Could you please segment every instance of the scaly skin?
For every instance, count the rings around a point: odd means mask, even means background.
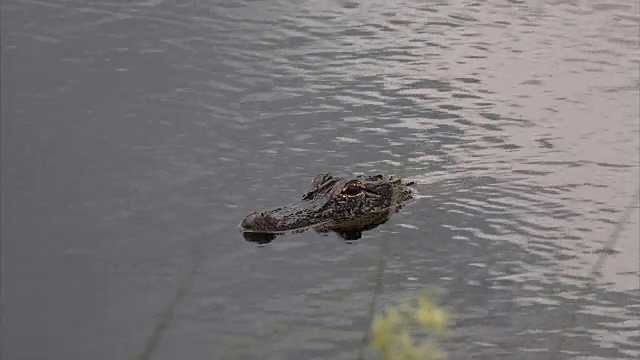
[[[309,190],[305,193],[300,201],[289,205],[251,213],[243,221],[240,225],[242,231],[246,233],[263,234],[272,234],[271,239],[279,234],[300,232],[311,229],[321,232],[334,231],[344,238],[350,240],[359,238],[362,231],[370,229],[387,221],[391,215],[399,210],[402,205],[414,197],[410,187],[413,183],[406,183],[401,180],[381,175],[345,178],[335,177],[330,174],[320,174],[315,177]]]

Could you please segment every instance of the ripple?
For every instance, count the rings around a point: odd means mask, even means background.
[[[87,353],[115,359],[134,356],[160,318],[167,323],[154,349],[154,358],[205,357],[215,354],[246,358],[354,358],[368,322],[367,311],[381,241],[390,242],[379,307],[431,285],[448,289],[446,305],[457,313],[451,358],[468,358],[470,354],[495,359],[532,358],[549,358],[554,350],[567,357],[636,358],[638,354],[637,260],[638,204],[628,204],[638,185],[638,63],[636,1],[620,0],[611,3],[529,2],[315,1],[148,1],[116,3],[77,1],[61,4],[21,0],[2,7],[7,13],[8,114],[16,119],[8,129],[10,203],[18,210],[12,221],[30,221],[7,232],[27,244],[7,259],[27,259],[34,264],[20,281],[35,287],[21,293],[36,305],[14,296],[11,324],[29,324],[33,312],[43,319],[41,329],[22,330],[7,341],[9,354],[28,352],[33,357],[87,358]],[[310,233],[286,239],[263,248],[248,247],[234,227],[246,210],[299,197],[314,174],[329,170],[342,173],[387,172],[417,180],[421,198],[391,221],[352,245]],[[193,284],[171,312],[163,309],[184,273],[193,272]],[[607,239],[628,208],[631,214],[615,247],[607,248]],[[51,339],[41,351],[19,340],[36,336]],[[604,254],[600,280],[591,285],[590,270]],[[90,302],[85,298],[86,273],[93,274]],[[62,266],[70,257],[80,265]],[[68,345],[86,343],[86,349]]]

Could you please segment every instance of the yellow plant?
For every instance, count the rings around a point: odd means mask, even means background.
[[[408,300],[387,310],[385,314],[374,320],[372,331],[372,342],[374,349],[381,353],[384,360],[430,360],[445,359],[446,355],[438,345],[437,339],[446,334],[448,325],[452,317],[450,313],[437,305],[436,298],[437,294],[426,293],[416,298]],[[419,341],[415,338],[416,333],[422,333],[422,337],[426,336],[427,340]]]

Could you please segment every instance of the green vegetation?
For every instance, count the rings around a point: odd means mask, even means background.
[[[432,293],[426,293],[418,297],[407,300],[396,306],[389,308],[384,315],[374,320],[372,331],[372,344],[375,350],[381,353],[384,360],[428,360],[445,359],[446,355],[439,345],[439,339],[445,335],[452,316],[448,311],[443,309],[437,305],[439,295]]]

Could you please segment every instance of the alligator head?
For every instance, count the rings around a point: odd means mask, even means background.
[[[289,205],[251,213],[239,224],[247,240],[259,242],[270,242],[276,235],[301,232],[310,229],[322,232],[333,231],[346,240],[360,239],[362,231],[371,229],[385,222],[407,202],[413,198],[412,190],[408,187],[414,183],[381,175],[369,176],[360,176],[348,178],[335,177],[330,174],[322,174],[314,177],[311,187],[302,197],[300,201]]]

